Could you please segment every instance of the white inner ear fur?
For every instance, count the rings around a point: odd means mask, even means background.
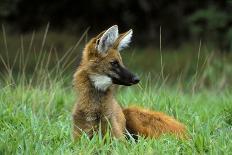
[[[107,51],[109,48],[110,47],[112,46],[118,37],[118,27],[119,26],[115,25],[111,27],[107,30],[106,31],[102,36],[100,39],[99,44],[97,47],[97,49],[99,52],[103,52],[103,53]]]
[[[122,40],[120,42],[118,46],[118,51],[120,51],[129,46],[129,44],[131,41],[132,36],[133,32],[133,31],[131,28],[124,36]]]
[[[107,75],[93,74],[95,75],[91,75],[89,76],[91,81],[93,82],[93,86],[94,85],[96,89],[100,90],[105,91],[112,85],[112,81],[110,77],[106,76]]]

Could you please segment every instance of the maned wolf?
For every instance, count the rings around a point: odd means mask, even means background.
[[[89,41],[85,47],[80,65],[74,75],[74,85],[79,94],[78,99],[73,111],[73,125],[74,129],[73,134],[75,140],[84,132],[91,138],[95,132],[100,130],[104,135],[109,128],[112,136],[118,138],[124,137],[126,130],[131,134],[140,135],[147,137],[157,137],[162,134],[169,133],[175,134],[179,137],[183,137],[186,131],[185,126],[169,116],[159,112],[155,112],[137,107],[133,107],[124,109],[119,105],[114,96],[114,92],[116,85],[123,85],[128,86],[136,84],[140,81],[138,77],[132,73],[124,66],[119,52],[130,44],[133,31],[131,30],[121,34],[118,33],[118,26],[114,25],[105,31],[101,32],[100,34]]]

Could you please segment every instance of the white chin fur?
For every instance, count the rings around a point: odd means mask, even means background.
[[[93,74],[95,75],[91,75],[89,76],[91,81],[92,81],[94,86],[95,86],[95,88],[103,91],[107,90],[112,84],[112,82],[111,78],[105,75]]]

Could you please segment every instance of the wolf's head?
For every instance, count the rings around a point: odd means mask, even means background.
[[[95,87],[100,90],[106,90],[110,85],[115,84],[128,86],[139,83],[139,78],[128,70],[123,64],[122,59],[120,53],[121,50],[128,46],[129,42],[130,43],[133,32],[132,29],[124,33],[120,34],[118,32],[118,27],[119,26],[115,25],[102,32],[97,36],[91,39],[84,49],[82,60],[81,67],[85,67],[88,73],[90,79]]]

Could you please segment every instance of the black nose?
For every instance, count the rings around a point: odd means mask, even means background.
[[[137,76],[134,76],[132,79],[133,84],[137,84],[140,80]]]

